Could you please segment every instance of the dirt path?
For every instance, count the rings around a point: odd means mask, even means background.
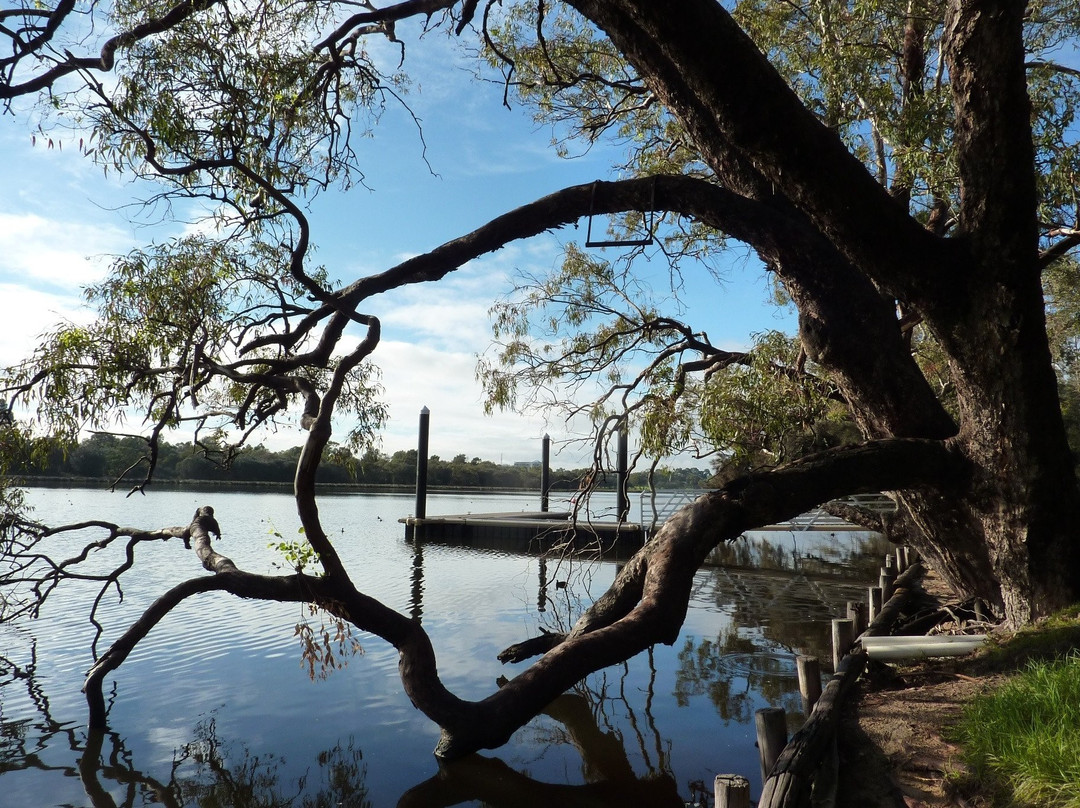
[[[1002,680],[1002,675],[971,675],[964,660],[940,659],[897,668],[873,662],[858,684],[842,713],[838,743],[839,767],[838,808],[988,808],[992,802],[964,775],[965,769],[956,746],[947,740],[948,729],[960,716],[963,705],[978,694],[987,691]],[[932,577],[923,581],[923,589],[937,600],[946,600],[948,595],[939,581]]]
[[[876,682],[873,676],[860,682],[840,721],[840,780],[837,808],[936,808],[946,806],[981,808],[990,804],[983,794],[973,793],[971,783],[963,784],[959,775],[965,771],[957,747],[946,739],[947,728],[960,716],[962,705],[1000,680],[998,676],[973,677],[954,671],[954,664],[933,662],[907,668],[889,682]]]

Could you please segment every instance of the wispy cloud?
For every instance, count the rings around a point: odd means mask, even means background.
[[[132,243],[129,235],[119,229],[96,223],[51,219],[32,213],[0,213],[0,278],[17,279],[26,284],[64,287],[77,295],[78,288],[101,278],[107,269],[107,256],[129,249]]]
[[[39,341],[39,336],[61,322],[89,322],[93,315],[88,309],[80,305],[80,301],[71,295],[55,294],[26,287],[17,283],[4,282],[0,284],[4,328],[0,329],[0,366],[5,367],[13,365],[30,356]]]

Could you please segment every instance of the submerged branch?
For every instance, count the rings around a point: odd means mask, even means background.
[[[712,549],[754,527],[788,519],[838,496],[932,484],[947,485],[965,477],[965,462],[943,442],[919,440],[884,440],[809,456],[774,470],[748,475],[704,496],[677,512],[624,567],[609,590],[597,600],[566,636],[550,635],[534,643],[534,650],[542,650],[556,638],[561,639],[538,661],[496,693],[475,705],[474,721],[456,728],[445,725],[437,754],[449,758],[502,743],[555,696],[591,672],[626,659],[656,643],[670,644],[676,639],[685,615],[695,572]],[[518,646],[503,652],[509,658],[523,650]]]
[[[184,533],[186,542],[188,536],[203,566],[216,574],[209,577],[191,578],[175,586],[155,601],[107,650],[88,671],[83,688],[89,707],[89,725],[91,729],[103,729],[107,720],[102,687],[104,676],[120,667],[137,644],[174,608],[190,596],[211,591],[225,591],[241,597],[287,602],[300,602],[317,600],[318,579],[297,574],[292,576],[266,576],[243,572],[228,558],[215,552],[210,543],[210,533],[220,535],[212,506],[203,506],[197,510],[192,522]]]

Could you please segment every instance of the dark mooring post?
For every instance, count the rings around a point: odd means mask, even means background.
[[[618,433],[618,456],[617,461],[618,467],[617,471],[618,477],[618,521],[625,521],[629,518],[630,504],[628,490],[628,433],[625,423]]]
[[[548,512],[549,508],[550,476],[550,435],[544,434],[542,441],[541,493],[541,504],[540,508],[541,512]]]
[[[426,502],[428,459],[429,428],[430,412],[425,405],[420,412],[419,423],[419,432],[417,456],[416,492],[415,516],[418,520],[426,518]]]

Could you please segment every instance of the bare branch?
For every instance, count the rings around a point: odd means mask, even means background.
[[[1026,69],[1042,69],[1073,76],[1080,77],[1080,69],[1054,62],[1042,60],[1028,60],[1024,65]]]
[[[1039,257],[1039,264],[1042,269],[1047,268],[1059,259],[1063,257],[1080,244],[1080,232],[1067,229],[1058,229],[1052,234],[1063,236],[1058,241],[1042,252]]]
[[[429,17],[439,11],[448,10],[456,4],[458,0],[408,0],[380,9],[375,9],[355,14],[344,21],[337,29],[314,46],[314,52],[332,47],[337,43],[349,36],[353,30],[360,26],[372,23],[387,23],[422,15]],[[465,3],[465,12],[461,24],[462,29],[468,22],[475,10],[476,2],[473,0]]]
[[[12,99],[19,96],[31,94],[51,87],[62,78],[82,70],[109,72],[113,68],[116,52],[126,48],[146,38],[170,29],[189,17],[218,3],[221,0],[182,0],[164,15],[136,26],[107,40],[97,57],[77,57],[67,52],[67,59],[56,64],[36,77],[18,84],[11,84],[9,80],[0,84],[0,99]],[[48,35],[35,41],[32,53],[43,46],[74,5],[73,0],[63,0],[51,17]]]

